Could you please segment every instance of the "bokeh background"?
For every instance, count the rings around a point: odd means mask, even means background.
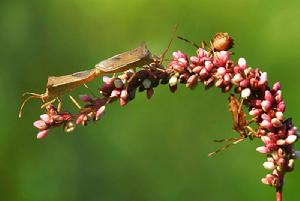
[[[21,101],[20,96],[24,91],[44,92],[48,75],[63,75],[90,68],[99,61],[113,55],[136,47],[141,41],[145,40],[150,50],[159,55],[167,45],[173,25],[179,24],[177,34],[198,42],[203,39],[208,40],[218,31],[228,31],[235,38],[234,59],[245,57],[250,66],[259,67],[269,73],[270,82],[281,81],[287,108],[286,115],[293,117],[295,124],[300,125],[299,53],[300,41],[300,1],[295,1],[224,0],[220,1],[140,0],[125,1],[97,0],[31,0],[21,1],[2,0],[0,7],[0,56],[1,60],[0,87],[1,94],[0,104],[1,114],[0,141],[0,200],[7,201],[77,201],[177,201],[200,200],[221,201],[250,200],[275,200],[274,189],[260,184],[260,178],[268,172],[261,167],[265,158],[254,150],[262,143],[258,141],[246,141],[209,159],[207,153],[221,146],[211,140],[236,136],[231,127],[231,118],[227,108],[227,95],[221,93],[216,89],[204,91],[202,85],[192,91],[181,87],[175,94],[171,94],[166,86],[158,87],[151,101],[147,100],[144,94],[138,94],[137,99],[122,109],[117,103],[108,108],[105,117],[100,121],[87,127],[78,127],[72,134],[66,134],[60,129],[54,129],[45,140],[36,140],[37,131],[32,125],[42,112],[39,108],[41,101],[35,100],[26,105],[22,119],[16,118]],[[285,200],[294,201],[299,200],[300,165],[297,161],[295,172],[287,174],[284,195]],[[180,49],[190,55],[195,53],[195,49],[184,41],[175,40],[168,55],[175,50]],[[102,80],[99,79],[88,85],[95,91]],[[75,109],[66,97],[64,106],[71,110]],[[71,93],[75,96],[88,91],[81,88]]]

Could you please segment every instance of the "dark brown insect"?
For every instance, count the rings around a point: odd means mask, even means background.
[[[249,136],[250,138],[254,131],[248,126],[248,122],[245,120],[246,116],[243,110],[242,106],[242,102],[241,102],[232,94],[231,93],[228,99],[229,103],[228,105],[230,113],[231,111],[233,122],[233,130],[234,130],[240,134],[240,137],[226,139],[216,140],[213,141],[217,142],[221,142],[230,141],[231,143],[226,145],[215,151],[208,154],[209,157],[228,148],[229,147],[242,141]]]

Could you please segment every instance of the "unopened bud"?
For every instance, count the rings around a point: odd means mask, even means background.
[[[177,85],[177,80],[178,80],[176,76],[172,76],[169,80],[169,85],[172,87],[176,85]]]
[[[68,121],[64,126],[64,131],[67,132],[71,132],[75,129],[76,125],[74,122],[70,121]]]
[[[241,93],[241,97],[243,98],[247,98],[251,95],[251,91],[250,88],[246,88],[242,90]]]
[[[264,162],[263,165],[265,169],[272,170],[276,167],[275,166],[273,162]]]
[[[49,134],[49,130],[45,130],[41,131],[38,133],[36,137],[38,138],[36,139],[43,139],[44,138]]]
[[[115,80],[114,78],[114,86],[118,89],[122,88],[124,84],[123,83],[121,79],[120,78],[116,78]]]
[[[214,37],[213,42],[213,46],[216,51],[228,50],[233,47],[233,40],[228,33],[224,32],[219,32],[221,33],[217,33]]]
[[[295,135],[289,135],[286,139],[286,143],[288,144],[292,144],[297,140],[297,136]]]

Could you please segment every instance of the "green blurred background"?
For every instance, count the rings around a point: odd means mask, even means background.
[[[105,117],[100,121],[87,127],[78,127],[72,134],[66,134],[60,129],[54,129],[45,140],[36,140],[37,131],[32,125],[42,112],[39,108],[41,101],[35,100],[26,105],[22,120],[16,117],[21,102],[20,95],[24,91],[44,92],[48,75],[63,75],[90,68],[97,62],[120,52],[134,48],[142,41],[146,41],[150,50],[159,55],[167,45],[174,24],[179,23],[177,34],[197,42],[203,39],[208,40],[218,31],[227,31],[235,38],[234,59],[245,57],[250,66],[259,67],[268,72],[271,83],[281,80],[287,108],[286,115],[293,117],[295,124],[300,124],[299,67],[300,1],[244,1],[239,0],[203,1],[131,0],[133,1],[91,0],[82,1],[76,0],[26,0],[20,1],[2,0],[0,7],[0,21],[1,61],[0,88],[2,95],[0,101],[1,115],[0,156],[0,200],[9,201],[71,201],[75,200],[102,201],[178,201],[201,200],[219,201],[250,200],[275,200],[274,189],[261,185],[260,180],[267,172],[261,165],[266,158],[256,152],[255,148],[261,144],[258,140],[253,142],[246,141],[211,158],[206,157],[208,153],[221,146],[211,140],[238,135],[232,131],[230,114],[227,110],[227,94],[221,94],[216,88],[205,92],[201,85],[193,91],[181,87],[175,94],[171,94],[166,86],[156,88],[154,97],[149,102],[143,94],[138,94],[137,98],[127,106],[122,108],[115,104],[108,108]],[[294,201],[299,200],[300,170],[298,161],[295,171],[287,175],[284,196],[285,200]],[[190,55],[195,53],[195,48],[181,41],[175,40],[171,47],[172,51],[180,49]],[[88,86],[96,90],[100,83],[99,79]],[[86,93],[85,89],[78,89],[71,94]],[[65,103],[70,110],[75,109],[66,98]]]

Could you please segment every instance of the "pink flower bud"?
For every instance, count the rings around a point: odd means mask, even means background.
[[[257,147],[256,150],[257,151],[260,153],[265,154],[270,152],[270,151],[267,147],[263,146],[259,147]]]
[[[184,73],[185,71],[185,67],[180,65],[175,65],[173,66],[174,70],[175,70],[180,73]]]
[[[265,100],[261,102],[262,109],[266,112],[270,110],[269,109],[271,108],[272,103],[270,101],[266,100]]]
[[[79,99],[84,102],[91,102],[93,100],[89,95],[83,94],[85,95],[79,95]]]
[[[261,179],[261,182],[266,185],[273,186],[275,187],[278,183],[279,182],[277,177],[274,176],[276,175],[268,174],[267,173],[266,177]]]
[[[120,98],[119,101],[120,106],[122,107],[126,105],[127,103],[126,99]]]
[[[224,80],[222,79],[220,79],[216,81],[215,84],[216,87],[220,87],[223,83]]]
[[[207,71],[211,71],[213,68],[214,67],[212,62],[210,61],[205,61],[204,66],[205,64],[205,69],[206,67]]]
[[[273,85],[272,90],[277,91],[281,89],[281,86],[279,82],[277,82]]]
[[[284,119],[284,117],[283,112],[276,112],[276,114],[275,115],[278,120],[283,121]]]
[[[201,71],[203,67],[201,66],[197,66],[193,68],[192,71],[197,74]]]
[[[38,138],[36,139],[43,139],[44,138],[49,134],[49,130],[45,130],[41,131],[38,133],[36,137]]]
[[[244,74],[248,77],[248,74],[249,76],[252,71],[252,69],[251,68],[247,68],[244,70]]]
[[[52,122],[50,116],[47,114],[43,114],[41,115],[40,116],[41,121],[42,120],[47,124],[51,124]]]
[[[173,76],[169,79],[169,83],[170,87],[174,87],[173,86],[177,85],[177,77],[175,76]]]
[[[248,87],[250,83],[248,79],[244,79],[246,80],[242,80],[240,83],[240,86],[243,88],[247,88]]]
[[[282,100],[282,92],[283,91],[279,90],[276,92],[275,99],[277,102],[281,102]]]
[[[282,122],[276,118],[273,118],[271,121],[271,122],[273,125],[273,126],[277,128],[282,126]]]
[[[265,169],[269,170],[273,170],[275,167],[274,163],[272,162],[264,162],[263,165]]]
[[[260,85],[264,85],[268,83],[268,77],[266,72],[262,72],[264,73],[261,73],[260,79],[258,83]]]
[[[213,64],[220,67],[223,66],[225,66],[230,56],[228,52],[226,51],[221,51],[219,52],[215,52],[214,57]]]
[[[119,96],[121,92],[118,90],[116,89],[112,91],[110,97],[112,98],[119,97]]]
[[[196,75],[191,75],[188,79],[186,85],[186,87],[191,88],[195,87],[197,83],[198,76]]]
[[[271,129],[273,125],[272,124],[271,122],[267,120],[263,120],[260,124],[260,126],[261,126],[269,130]]]
[[[271,118],[268,114],[264,113],[261,115],[261,117],[264,121],[265,120],[271,121]]]
[[[256,116],[260,115],[262,111],[261,109],[252,108],[252,109],[249,113],[249,115]]]
[[[208,55],[207,51],[201,48],[199,48],[197,52],[198,57],[201,58],[209,56]]]
[[[190,60],[193,64],[198,65],[200,63],[200,59],[198,57],[194,56],[193,56],[189,58],[191,59]]]
[[[225,74],[223,80],[224,78],[224,84],[226,85],[231,82],[231,75],[228,73]]]
[[[186,58],[186,55],[182,53],[182,52],[178,50],[177,52],[173,52],[173,57],[175,60],[179,60],[181,58]]]
[[[125,100],[128,98],[128,91],[125,89],[124,88],[121,92],[120,97]]]
[[[250,88],[246,88],[242,90],[241,93],[241,97],[243,98],[247,98],[251,95],[251,91]]]
[[[266,136],[261,136],[261,139],[264,144],[269,144],[271,142],[270,137]]]
[[[180,64],[180,65],[185,66],[189,65],[188,64],[188,60],[187,62],[186,58],[179,58],[178,61]]]
[[[286,143],[287,142],[283,139],[280,139],[276,141],[276,144],[279,146],[285,145]]]
[[[218,77],[219,76],[224,76],[226,73],[226,69],[223,67],[219,67],[217,70]]]
[[[201,79],[202,79],[206,78],[209,74],[206,68],[202,68],[199,74]]]
[[[277,106],[277,111],[284,112],[285,110],[285,105],[284,101],[283,101],[279,102],[279,104]]]
[[[107,76],[103,76],[103,78],[102,78],[104,83],[108,85],[112,84],[111,83],[111,78]]]
[[[267,100],[271,102],[273,101],[273,97],[270,91],[266,90],[265,93],[265,100]]]
[[[45,130],[47,127],[46,123],[42,120],[38,120],[34,122],[33,125],[40,130]]]
[[[242,75],[240,73],[236,73],[238,74],[235,74],[231,81],[233,84],[238,85],[239,85],[239,84],[243,79]]]
[[[149,90],[148,88],[146,93],[147,95],[148,100],[149,99],[153,96],[154,92],[153,88],[149,88]]]
[[[299,133],[297,131],[297,127],[294,127],[288,130],[288,135],[295,135],[293,134],[299,135]]]
[[[104,112],[106,107],[104,106],[102,106],[97,110],[96,115],[96,120],[99,120],[101,116],[102,116]]]
[[[263,179],[262,177],[261,182],[266,185],[271,185],[271,183],[268,179],[264,178]]]
[[[81,124],[83,121],[85,116],[86,115],[82,114],[77,117],[79,118],[77,118],[75,123],[77,124]]]
[[[240,58],[238,61],[238,65],[241,70],[245,70],[247,67],[246,60],[244,58]]]
[[[288,144],[292,144],[297,140],[297,136],[295,135],[289,135],[286,139],[286,143]]]
[[[294,159],[291,159],[288,161],[288,165],[287,166],[289,167],[289,171],[292,171],[294,168],[295,164],[295,160]]]

